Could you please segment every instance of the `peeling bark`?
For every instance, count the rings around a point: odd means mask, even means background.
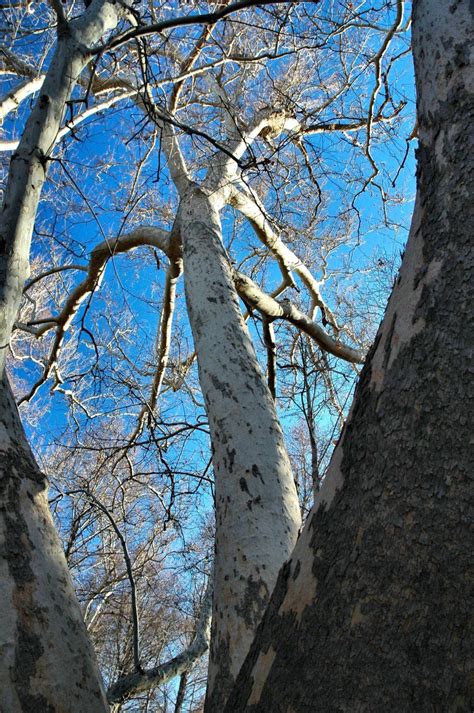
[[[352,410],[333,457],[329,471],[292,558],[282,570],[265,617],[228,702],[226,712],[359,713],[414,711],[418,713],[469,713],[473,695],[471,621],[471,552],[468,522],[469,481],[473,455],[469,445],[472,397],[467,388],[472,371],[473,318],[472,179],[473,70],[469,58],[473,29],[472,3],[462,0],[442,4],[434,0],[417,0],[414,5],[413,41],[417,82],[419,132],[417,204],[402,267],[373,347],[360,378]]]
[[[218,202],[194,186],[182,199],[179,220],[183,242],[186,297],[198,360],[200,380],[210,424],[216,485],[216,543],[213,624],[206,710],[220,712],[261,619],[280,568],[292,551],[300,523],[298,500],[289,462],[271,394],[258,364],[252,343],[241,314],[230,265],[222,245]]]

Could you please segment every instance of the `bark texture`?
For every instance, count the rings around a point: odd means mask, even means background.
[[[8,384],[5,379],[0,386],[0,542],[0,712],[8,713],[104,713],[107,709],[93,650],[88,638],[70,578],[60,541],[55,531],[48,505],[46,476],[40,472],[26,441],[17,410]]]
[[[300,512],[291,468],[270,392],[258,364],[252,343],[242,318],[229,262],[222,243],[218,202],[194,186],[181,201],[180,225],[184,249],[184,268],[187,304],[197,353],[200,380],[210,424],[216,485],[216,543],[213,622],[206,710],[220,713],[262,617],[280,568],[293,549],[300,524]]]
[[[4,371],[5,359],[25,280],[28,276],[30,243],[39,200],[46,176],[48,163],[58,134],[65,107],[81,71],[90,59],[87,49],[113,28],[127,12],[126,3],[104,2],[94,2],[84,15],[70,22],[58,19],[58,43],[37,101],[28,120],[17,150],[12,157],[2,210],[0,229],[0,593],[0,713],[103,713],[107,706],[94,653],[88,639],[62,550],[49,512],[46,478],[40,471],[28,446],[14,401]]]
[[[472,157],[473,71],[469,61],[473,29],[472,2],[465,0],[441,3],[437,0],[414,1],[413,40],[417,84],[419,132],[417,202],[403,264],[375,342],[361,376],[350,417],[332,459],[330,470],[292,557],[281,572],[267,612],[226,707],[227,713],[251,712],[392,713],[468,713],[473,692],[471,619],[473,608],[469,578],[471,550],[468,525],[469,479],[473,467],[469,443],[472,418],[473,275],[473,161]]]

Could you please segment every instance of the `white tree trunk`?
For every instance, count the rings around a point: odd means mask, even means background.
[[[216,545],[213,622],[207,701],[207,710],[220,712],[259,624],[280,568],[292,551],[300,524],[300,514],[296,490],[273,400],[257,361],[252,343],[241,314],[228,259],[223,246],[217,201],[197,188],[191,188],[183,198],[180,213],[180,226],[184,249],[184,266],[187,304],[198,360],[200,380],[210,424],[216,485]]]
[[[70,578],[61,544],[55,530],[49,510],[45,475],[40,472],[27,443],[9,386],[4,379],[0,393],[0,553],[0,712],[5,713],[45,712],[64,713],[103,713],[107,708],[94,653],[88,639]]]
[[[10,169],[2,209],[2,219],[0,227],[0,374],[3,369],[12,328],[18,310],[24,283],[29,273],[29,249],[39,200],[46,176],[48,161],[59,131],[66,104],[82,70],[90,59],[84,50],[99,40],[102,35],[115,26],[124,10],[107,1],[100,4],[95,2],[85,15],[64,27],[58,34],[58,43],[37,101],[28,120],[19,145],[11,159]]]
[[[28,446],[4,371],[5,358],[24,283],[28,275],[30,242],[41,192],[46,176],[47,164],[59,130],[65,107],[79,75],[89,58],[85,50],[115,26],[126,11],[125,5],[95,1],[83,16],[58,29],[58,44],[38,99],[28,121],[17,151],[13,154],[3,206],[0,237],[0,546],[2,555],[0,565],[0,711],[7,713],[43,712],[57,713],[103,713],[107,707],[93,651],[88,639],[59,540],[54,528],[48,506],[46,477],[40,471]]]

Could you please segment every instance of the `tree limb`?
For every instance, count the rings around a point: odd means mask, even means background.
[[[210,577],[208,582],[194,636],[190,645],[179,654],[168,661],[157,666],[143,671],[143,673],[134,673],[120,678],[110,686],[107,692],[108,703],[120,703],[137,694],[162,685],[176,676],[190,669],[194,664],[207,650],[209,646],[212,611],[212,578]]]
[[[248,277],[234,269],[233,276],[235,285],[238,292],[246,301],[268,318],[275,319],[284,319],[300,329],[314,339],[320,348],[350,363],[364,363],[364,352],[348,346],[333,338],[321,327],[287,300],[278,301],[265,293]]]

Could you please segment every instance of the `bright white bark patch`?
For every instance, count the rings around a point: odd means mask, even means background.
[[[407,254],[400,272],[396,286],[389,301],[383,323],[380,328],[381,336],[372,360],[372,370],[371,383],[379,392],[383,387],[383,381],[403,346],[407,344],[423,329],[425,324],[424,319],[416,317],[416,311],[425,287],[438,277],[443,264],[437,259],[426,265],[423,256],[423,241],[421,233],[421,225],[422,211],[417,203],[413,218],[411,232],[420,234],[418,240],[409,242],[406,250]]]
[[[260,699],[268,673],[275,658],[276,653],[272,647],[265,653],[260,652],[253,672],[254,682],[250,697],[249,698],[248,704],[251,705],[259,703]]]
[[[310,535],[309,528],[306,528],[298,541],[292,556],[291,565],[291,569],[288,581],[288,587],[285,599],[279,610],[279,614],[282,615],[289,612],[295,617],[296,625],[300,623],[302,615],[307,606],[312,605],[316,598],[317,584],[317,580],[313,573],[313,560],[314,554],[310,542]]]

